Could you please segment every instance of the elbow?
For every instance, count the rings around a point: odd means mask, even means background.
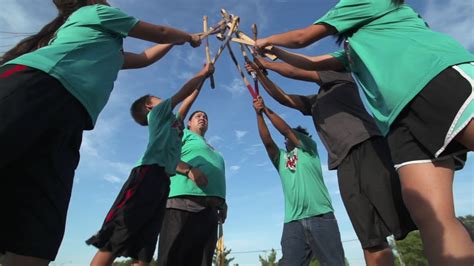
[[[310,35],[304,32],[300,32],[295,40],[294,41],[296,47],[297,45],[297,48],[303,48],[308,46],[312,43],[312,39]]]

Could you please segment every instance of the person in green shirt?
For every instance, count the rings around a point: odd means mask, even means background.
[[[55,258],[63,237],[74,174],[79,161],[79,152],[83,130],[92,130],[98,116],[108,100],[120,69],[145,67],[157,61],[167,53],[173,45],[188,42],[194,47],[200,45],[200,37],[169,27],[151,24],[137,19],[109,5],[106,0],[52,0],[58,11],[57,17],[41,29],[38,33],[28,37],[1,56],[0,63],[0,187],[7,188],[0,196],[2,207],[9,215],[9,219],[0,220],[0,252],[6,252],[7,265],[46,265]],[[139,54],[123,52],[123,40],[126,36],[162,44],[150,48]]]
[[[253,103],[256,114],[259,133],[270,159],[278,171],[282,185],[285,202],[285,214],[283,231],[281,240],[282,250],[282,257],[278,265],[308,265],[313,256],[317,258],[322,265],[345,265],[344,254],[337,221],[334,215],[329,193],[323,179],[320,160],[315,143],[304,128],[298,127],[293,129],[274,112],[264,105],[263,99],[259,96]],[[271,136],[264,120],[263,113],[267,116],[276,129],[285,137],[285,150],[278,148]]]
[[[304,115],[311,116],[318,134],[328,153],[328,170],[337,170],[340,195],[355,232],[362,247],[367,265],[379,264],[388,266],[394,264],[394,257],[387,240],[388,236],[393,235],[396,240],[403,240],[410,231],[417,230],[403,201],[401,193],[401,188],[398,175],[393,167],[387,142],[378,129],[373,119],[369,114],[363,104],[355,83],[350,73],[331,71],[311,71],[300,69],[283,62],[271,62],[258,57],[259,65],[280,75],[293,79],[317,83],[319,87],[318,93],[310,95],[288,94],[265,75],[256,64],[249,62],[246,66],[247,71],[256,73],[259,80],[269,95],[281,104],[299,111]]]
[[[171,178],[171,183],[169,197],[158,248],[158,265],[162,266],[169,265],[175,266],[196,265],[211,266],[217,239],[217,230],[218,222],[224,223],[227,215],[227,206],[225,200],[226,187],[225,178],[225,166],[223,156],[206,142],[205,135],[208,129],[208,115],[202,111],[196,111],[191,114],[182,138],[181,162],[177,166],[177,174]],[[179,114],[185,118],[187,110]],[[196,225],[199,225],[199,230],[196,230]]]
[[[116,258],[122,256],[131,257],[136,264],[143,265],[148,265],[152,259],[156,246],[158,236],[160,232],[170,187],[170,177],[176,173],[176,168],[180,158],[181,149],[182,121],[180,114],[184,108],[188,108],[192,102],[189,98],[195,97],[206,79],[213,71],[212,63],[207,65],[191,79],[171,98],[164,100],[154,96],[146,95],[133,102],[131,109],[131,115],[138,124],[149,127],[149,141],[145,153],[132,170],[129,177],[123,186],[107,215],[100,230],[85,242],[89,245],[93,245],[99,249],[90,264],[94,266],[111,265]],[[175,106],[185,100],[176,116],[172,111]],[[195,177],[198,178],[200,173],[195,172]]]
[[[410,7],[400,0],[342,0],[321,18],[309,27],[271,36],[256,41],[256,46],[262,49],[270,45],[292,48],[301,48],[328,36],[335,35],[344,46],[343,50],[334,53],[313,57],[289,53],[274,47],[273,52],[283,60],[297,67],[309,70],[347,70],[351,72],[366,96],[369,107],[382,133],[387,136],[394,165],[399,174],[405,203],[420,232],[429,262],[434,265],[472,265],[474,261],[474,246],[468,233],[455,216],[452,187],[455,170],[462,168],[468,151],[474,151],[474,103],[472,95],[474,80],[474,56],[453,38],[431,30],[423,19]]]

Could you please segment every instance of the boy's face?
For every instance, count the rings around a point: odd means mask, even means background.
[[[202,112],[197,112],[199,113],[195,113],[192,118],[188,121],[188,125],[189,129],[190,130],[194,132],[201,132],[205,133],[207,131],[208,127],[208,119],[206,114]]]
[[[149,100],[146,104],[147,109],[150,110],[154,108],[156,106],[162,102],[163,101],[159,98],[154,96],[151,96]]]

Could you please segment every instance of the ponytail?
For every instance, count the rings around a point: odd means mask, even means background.
[[[63,25],[66,20],[74,11],[87,4],[87,0],[53,0],[59,12],[58,16],[42,28],[38,33],[28,37],[22,40],[15,46],[0,57],[0,65],[1,65],[22,55],[36,50],[47,45],[54,36],[57,30]]]
[[[22,55],[33,51],[45,46],[46,46],[53,37],[55,32],[60,28],[65,21],[63,17],[59,16],[52,21],[46,25],[36,34],[28,37],[19,42],[17,45],[8,51],[2,56],[0,60],[0,64],[5,63]]]

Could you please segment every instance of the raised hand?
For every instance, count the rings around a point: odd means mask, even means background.
[[[192,34],[191,36],[191,40],[189,41],[190,45],[194,48],[199,47],[201,44],[201,39],[199,35],[197,34]]]
[[[260,96],[257,97],[257,98],[253,100],[253,106],[255,110],[257,113],[261,113],[264,110],[265,106],[263,100],[264,99]]]

